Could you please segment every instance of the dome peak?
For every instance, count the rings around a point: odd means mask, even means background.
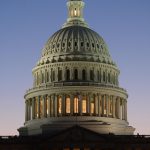
[[[65,27],[75,25],[79,26],[83,26],[88,27],[87,23],[84,21],[83,14],[83,10],[85,3],[81,0],[68,0],[67,4],[68,10],[68,17],[67,22],[62,26]]]

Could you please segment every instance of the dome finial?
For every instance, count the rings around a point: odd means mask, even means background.
[[[77,25],[86,26],[86,27],[88,26],[86,22],[84,21],[83,14],[83,10],[85,3],[84,4],[83,0],[68,0],[67,4],[68,10],[68,16],[67,23],[65,23],[63,27],[65,27],[73,25]]]

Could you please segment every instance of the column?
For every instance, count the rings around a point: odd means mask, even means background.
[[[80,116],[82,116],[82,95],[77,96],[79,97],[78,100],[78,107]]]
[[[78,73],[78,79],[81,80],[82,80],[82,70],[83,69],[79,68]]]
[[[35,98],[32,98],[32,119],[35,119]]]
[[[104,116],[105,112],[104,114],[105,104],[105,95],[103,95],[101,96],[102,104],[102,116]]]
[[[87,96],[87,99],[86,104],[87,102],[86,107],[87,110],[86,111],[89,116],[90,112],[89,101],[89,94],[87,94],[86,98]]]
[[[70,71],[70,80],[73,80],[74,79],[74,75],[73,77],[74,73],[73,72],[73,68],[71,66]]]
[[[26,99],[25,104],[25,121],[28,121],[28,104]]]
[[[57,104],[58,106],[57,99],[57,95],[54,94],[53,96],[54,102],[54,116],[57,117],[58,110],[57,107],[58,109]]]
[[[98,94],[98,116],[102,116],[100,114],[101,109],[100,111],[100,94]]]
[[[49,118],[51,114],[51,109],[50,111],[51,105],[50,100],[50,96],[51,95],[47,96],[48,100],[48,104],[47,108],[48,110],[48,114],[47,114]]]
[[[66,79],[66,68],[64,66],[62,72],[62,78],[64,82]]]
[[[117,115],[118,119],[121,119],[120,106],[120,97],[118,97],[117,100]]]
[[[99,109],[98,100],[98,96],[96,94],[94,97],[95,104],[94,102],[95,106],[94,105],[95,112],[94,110],[96,117],[98,114],[98,107]]]
[[[31,102],[30,104],[30,98],[28,101],[28,120],[31,120],[31,104],[30,106]]]
[[[74,113],[74,97],[73,92],[70,96],[70,106],[71,104],[70,109],[70,113],[72,117]]]
[[[46,103],[46,96],[44,96],[46,95],[42,96],[43,110],[42,118],[45,118],[46,116],[46,110],[47,112]]]
[[[113,96],[113,109],[112,107],[113,111],[112,109],[112,114],[113,118],[117,117],[115,115],[115,108],[116,110],[115,106],[116,102],[116,98],[117,97]]]
[[[54,106],[53,95],[51,95],[50,98],[50,112],[52,118],[54,115]]]
[[[122,99],[122,120],[124,120],[124,99]]]
[[[106,100],[105,98],[106,102],[106,115],[108,118],[109,114],[109,97],[110,96],[106,95]]]
[[[40,96],[38,96],[37,105],[37,118],[40,118]]]
[[[125,119],[127,122],[127,100],[125,100]]]
[[[62,95],[62,115],[65,116],[66,112],[66,96],[64,95]]]

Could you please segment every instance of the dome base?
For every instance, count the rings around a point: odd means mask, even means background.
[[[31,122],[26,123],[26,125],[18,130],[20,135],[22,136],[37,135],[41,135],[52,134],[66,129],[71,127],[75,125],[81,126],[82,127],[93,131],[102,134],[107,134],[124,135],[133,135],[135,129],[132,127],[130,125],[129,127],[127,122],[122,120],[110,118],[102,117],[68,117],[68,119],[67,121],[67,117],[62,117],[58,118],[44,119],[29,121]],[[63,121],[64,120],[66,121]]]

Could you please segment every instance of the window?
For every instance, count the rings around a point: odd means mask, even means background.
[[[42,79],[41,83],[44,83],[44,73],[41,72]]]
[[[105,83],[106,79],[106,74],[107,73],[103,72],[103,80]]]
[[[83,96],[82,101],[82,113],[87,113],[86,108],[86,96]]]
[[[74,71],[74,79],[77,80],[78,80],[78,70],[76,68]]]
[[[79,112],[78,107],[78,103],[79,105],[78,100],[79,102],[77,95],[74,99],[74,113],[78,113]]]
[[[93,97],[91,97],[90,100],[90,110],[91,114],[94,114],[95,112],[95,105],[94,104],[95,102]]]
[[[100,80],[100,73],[101,72],[97,71],[97,78],[99,82]]]
[[[49,73],[50,72],[46,71],[46,75],[47,79],[46,79],[48,83],[49,81]]]
[[[51,81],[55,81],[55,71],[53,70],[51,70]]]
[[[94,74],[93,70],[90,70],[90,80],[94,80]]]
[[[84,45],[83,41],[82,43],[81,41],[81,47],[85,46]]]
[[[74,43],[76,48],[77,45],[77,42]]]
[[[58,81],[61,81],[62,79],[62,70],[58,70]]]
[[[110,73],[108,73],[108,81],[110,84]]]
[[[70,80],[70,70],[68,68],[66,71],[66,80]]]
[[[89,43],[87,43],[87,47],[89,47]]]
[[[70,113],[70,97],[68,95],[66,98],[66,113]]]
[[[84,70],[82,70],[82,80],[86,80],[86,71]]]
[[[95,46],[93,42],[92,45],[93,49]]]

